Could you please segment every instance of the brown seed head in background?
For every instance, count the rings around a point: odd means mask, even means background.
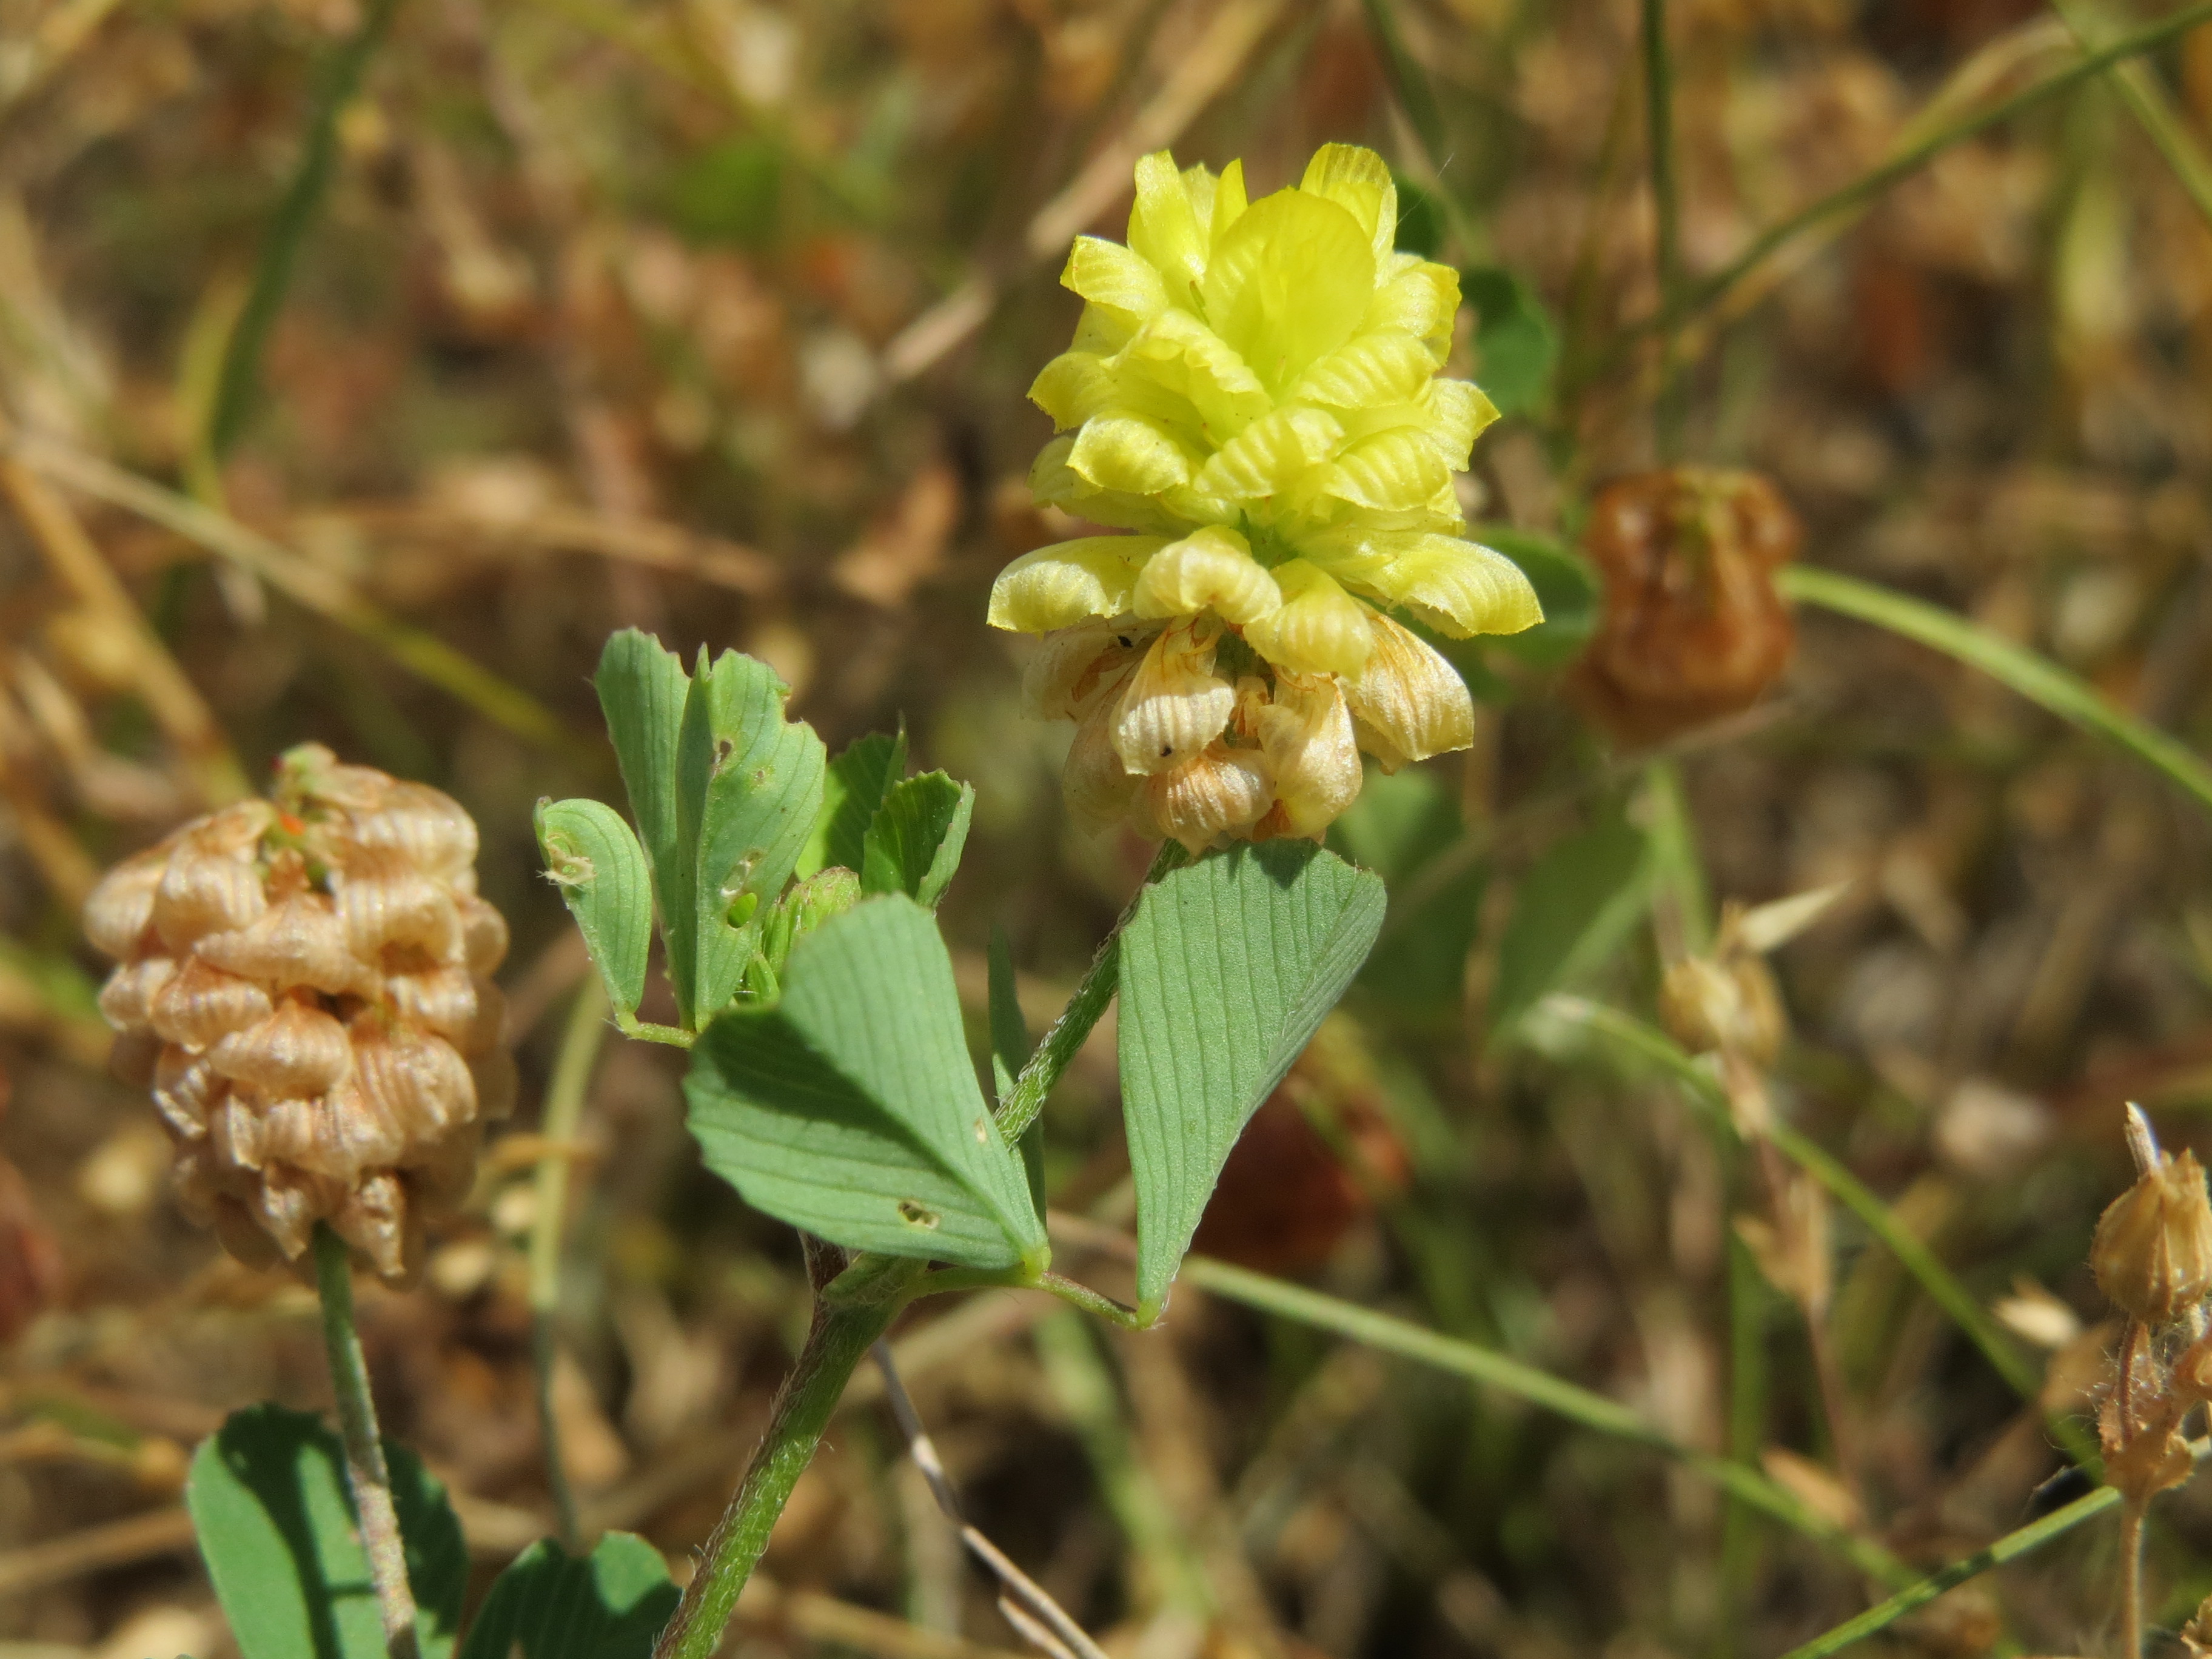
[[[1787,667],[1795,643],[1794,623],[1772,585],[1772,569],[1796,555],[1802,538],[1802,524],[1773,483],[1761,474],[1716,469],[1681,468],[1618,478],[1599,494],[1583,539],[1604,584],[1603,610],[1598,632],[1573,673],[1571,688],[1588,715],[1625,746],[1651,744],[1750,705]]]
[[[191,823],[111,871],[86,901],[83,923],[91,943],[119,962],[100,994],[101,1010],[125,1037],[179,1153],[174,1178],[183,1206],[249,1266],[302,1258],[317,1221],[327,1221],[387,1283],[406,1284],[419,1272],[423,1222],[456,1206],[471,1186],[483,1122],[503,1116],[513,1103],[514,1067],[503,1045],[504,1002],[489,976],[507,951],[507,924],[475,891],[476,825],[459,805],[437,790],[338,762],[327,748],[307,744],[281,757],[272,799],[245,801]]]
[[[2099,1286],[2112,1302],[2132,1316],[2154,1326],[2171,1322],[2212,1293],[2212,1200],[2208,1200],[2204,1173],[2192,1151],[2185,1150],[2177,1156],[2163,1156],[2103,1212],[2094,1237],[2089,1260]]]

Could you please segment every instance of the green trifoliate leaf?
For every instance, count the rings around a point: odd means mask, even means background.
[[[234,1413],[193,1457],[185,1497],[211,1582],[244,1659],[386,1659],[386,1645],[345,1477],[343,1443],[314,1415],[266,1404]],[[392,1491],[417,1609],[416,1635],[422,1659],[444,1659],[453,1651],[470,1565],[466,1547],[441,1486],[404,1448],[386,1443]]]
[[[1612,954],[1635,925],[1648,899],[1650,838],[1616,809],[1584,830],[1553,846],[1522,879],[1499,947],[1497,975],[1491,1000],[1491,1031],[1493,1036],[1505,1034],[1547,994],[1567,984]]]
[[[1120,943],[1120,1054],[1129,1150],[1138,1198],[1139,1313],[1157,1317],[1230,1151],[1254,1111],[1276,1086],[1364,960],[1385,913],[1382,882],[1310,843],[1276,842],[1233,848],[1167,875],[1144,893]]]
[[[671,961],[690,963],[677,988],[696,1029],[729,1003],[757,947],[757,930],[748,920],[759,905],[773,902],[789,878],[821,805],[824,748],[810,726],[785,720],[786,688],[767,664],[727,651],[709,667],[702,657],[686,704],[678,750],[679,854],[693,873],[695,902],[687,926],[665,909]]]
[[[866,836],[861,871],[864,888],[870,893],[904,892],[933,909],[957,869],[972,816],[974,790],[939,770],[896,782],[886,793]]]
[[[865,837],[887,790],[903,775],[906,764],[906,737],[902,729],[896,734],[872,733],[858,739],[828,764],[823,803],[797,870],[804,877],[826,866],[841,866],[857,872],[863,866]]]
[[[826,923],[793,946],[780,1001],[772,1010],[735,1010],[714,1022],[695,1048],[686,1087],[690,1123],[708,1164],[757,1208],[846,1248],[986,1267],[1041,1270],[1049,1254],[1017,1155],[999,1136],[967,1052],[950,959],[932,916],[904,894],[872,899]]]
[[[645,854],[629,825],[611,807],[593,799],[540,801],[534,815],[538,842],[550,876],[577,923],[616,1011],[633,1016],[641,998],[652,937],[653,894]]]
[[[676,1607],[680,1595],[659,1552],[635,1535],[611,1532],[586,1558],[570,1557],[549,1540],[533,1544],[512,1563],[492,1585],[461,1651],[461,1659],[648,1659],[657,1633]]]

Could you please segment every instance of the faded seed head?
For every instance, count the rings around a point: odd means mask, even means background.
[[[2094,1235],[2089,1261],[2100,1287],[2111,1301],[2133,1317],[2154,1326],[2170,1323],[2212,1294],[2212,1200],[2208,1200],[2204,1174],[2193,1152],[2185,1149],[2178,1156],[2164,1155],[2102,1213]]]

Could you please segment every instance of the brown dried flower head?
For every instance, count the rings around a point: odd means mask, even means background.
[[[506,922],[476,891],[477,827],[465,811],[441,791],[337,761],[327,748],[307,744],[281,757],[272,799],[243,801],[193,822],[111,871],[86,901],[83,922],[92,944],[119,962],[100,996],[103,1013],[123,1034],[118,1065],[145,1080],[179,1153],[174,1180],[184,1207],[249,1266],[302,1258],[317,1221],[326,1221],[387,1283],[405,1284],[418,1272],[424,1220],[453,1209],[471,1187],[483,1122],[504,1116],[514,1094],[514,1063],[502,1045],[503,1000],[489,978],[507,949]]]
[[[2099,1286],[2112,1302],[2133,1317],[2153,1325],[2168,1324],[2212,1293],[2212,1200],[2208,1200],[2204,1173],[2192,1152],[2185,1150],[2177,1156],[2163,1155],[2101,1215],[2093,1242],[2089,1260]]]
[[[1683,468],[1627,476],[1606,486],[1595,501],[1584,542],[1603,579],[1604,603],[1600,629],[1575,672],[1571,687],[1589,715],[1623,744],[1648,744],[1750,705],[1785,669],[1795,646],[1794,623],[1772,585],[1773,568],[1795,556],[1803,536],[1801,523],[1772,482],[1758,473],[1717,469]]]

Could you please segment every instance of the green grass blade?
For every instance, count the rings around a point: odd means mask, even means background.
[[[2087,1521],[2120,1504],[2121,1494],[2116,1488],[2104,1487],[1999,1540],[1975,1555],[1963,1559],[1899,1592],[1860,1615],[1790,1650],[1782,1659],[1826,1659],[1879,1632],[1963,1582],[2027,1555]],[[2191,1452],[2201,1462],[2212,1449],[2212,1441],[2192,1442]]]
[[[1856,1567],[1883,1583],[1900,1587],[1912,1582],[1911,1570],[1875,1542],[1838,1528],[1755,1468],[1682,1445],[1629,1407],[1503,1353],[1217,1260],[1194,1255],[1184,1261],[1183,1279],[1210,1293],[1352,1340],[1508,1393],[1595,1431],[1658,1452],[1715,1485],[1747,1506],[1838,1551]]]
[[[2112,75],[2114,88],[2201,215],[2212,223],[2212,161],[2173,106],[2161,82],[2140,59],[2118,65]],[[2051,0],[2052,6],[2085,52],[2102,45],[2106,32],[2093,9],[2071,0]]]
[[[319,79],[299,164],[273,216],[246,300],[227,342],[206,432],[207,451],[218,462],[234,442],[250,410],[267,337],[283,302],[301,249],[326,194],[337,160],[337,116],[356,94],[368,59],[389,29],[398,0],[371,0],[356,33],[335,49]]]
[[[2110,741],[2154,768],[2207,809],[2212,811],[2212,767],[2179,740],[2113,706],[2081,679],[2038,654],[1994,635],[1963,617],[1906,595],[1816,567],[1790,566],[1778,574],[1778,586],[1785,597],[1866,621],[1936,649],[1982,672],[2068,722]]]

